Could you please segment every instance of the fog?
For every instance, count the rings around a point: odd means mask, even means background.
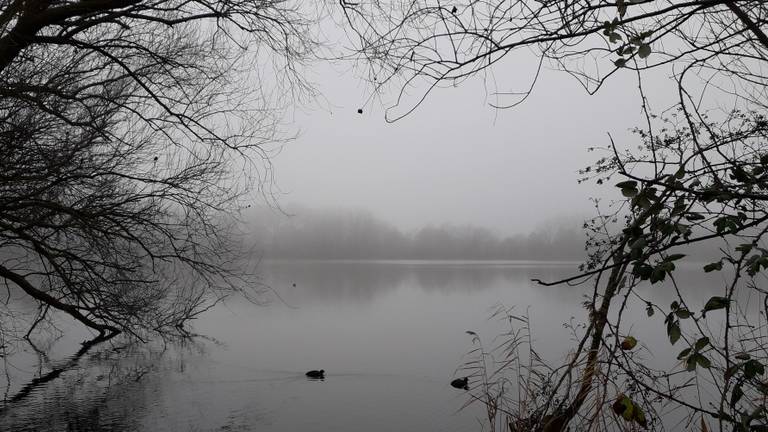
[[[310,75],[322,95],[315,102],[296,109],[286,127],[298,132],[295,140],[286,144],[274,158],[274,193],[281,203],[298,202],[313,208],[338,207],[366,209],[403,231],[444,224],[482,226],[504,235],[527,234],[551,218],[567,215],[595,215],[590,197],[620,198],[613,185],[577,184],[578,171],[604,155],[586,148],[609,145],[608,132],[622,149],[638,144],[628,130],[644,122],[637,100],[637,78],[630,72],[613,77],[598,94],[590,96],[571,76],[552,70],[543,71],[536,89],[526,103],[509,110],[496,110],[489,105],[496,101],[493,92],[514,90],[529,78],[530,64],[517,55],[514,63],[508,60],[497,65],[494,76],[480,76],[453,87],[435,89],[418,109],[393,125],[384,121],[385,110],[394,105],[392,92],[372,95],[372,87],[359,79],[362,73],[343,64],[317,66]],[[651,75],[647,78],[660,91],[653,97],[659,109],[666,107],[664,87],[673,81]],[[413,98],[424,89],[408,89]]]
[[[255,250],[265,258],[298,259],[370,259],[491,260],[533,260],[580,261],[585,257],[584,246],[585,236],[579,219],[553,220],[526,234],[502,236],[487,228],[478,226],[445,224],[425,226],[417,229],[402,231],[390,223],[364,210],[340,209],[316,209],[292,206],[283,213],[267,207],[257,208],[247,214],[247,231],[251,233]]]
[[[411,229],[401,229],[382,217],[364,209],[333,207],[314,208],[296,204],[290,204],[280,208],[258,206],[247,209],[241,216],[239,231],[245,235],[244,241],[256,259],[352,260],[493,260],[583,262],[587,256],[585,248],[587,233],[583,226],[589,215],[573,214],[543,221],[528,232],[507,235],[486,227],[466,224],[462,225],[447,223],[431,224]],[[722,247],[733,248],[718,239],[690,245],[683,250],[671,250],[686,254],[688,261],[702,263],[716,260]]]

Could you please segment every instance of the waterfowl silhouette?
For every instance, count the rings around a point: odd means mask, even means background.
[[[455,379],[451,382],[451,386],[455,388],[460,389],[469,390],[468,381],[468,377],[466,377],[459,379]]]
[[[305,375],[309,378],[316,379],[323,379],[324,377],[324,370],[311,370],[305,373]]]

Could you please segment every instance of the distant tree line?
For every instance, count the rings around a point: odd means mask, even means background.
[[[584,248],[585,236],[578,224],[535,230],[529,234],[506,237],[499,236],[488,229],[474,226],[459,226],[451,225],[429,226],[410,232],[404,232],[366,212],[358,211],[321,211],[302,209],[291,217],[267,210],[256,210],[248,222],[255,225],[252,231],[260,237],[254,239],[257,249],[267,258],[306,259],[440,259],[447,260],[460,259],[483,260],[582,260],[585,256]]]

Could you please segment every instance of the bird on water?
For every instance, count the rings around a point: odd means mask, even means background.
[[[305,373],[305,375],[309,378],[318,379],[323,379],[324,377],[324,370],[311,370]]]
[[[455,379],[451,382],[451,386],[455,388],[460,389],[469,390],[468,381],[468,377],[464,377],[464,378]]]

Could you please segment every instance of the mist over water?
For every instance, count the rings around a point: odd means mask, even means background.
[[[587,236],[581,228],[583,221],[575,218],[549,221],[530,233],[504,236],[484,227],[468,225],[430,225],[411,230],[402,230],[381,218],[363,210],[337,209],[315,209],[295,207],[282,212],[268,208],[257,208],[243,214],[245,232],[249,233],[255,250],[266,258],[295,259],[338,259],[379,260],[383,259],[450,260],[527,260],[582,261],[585,257],[584,245]]]

